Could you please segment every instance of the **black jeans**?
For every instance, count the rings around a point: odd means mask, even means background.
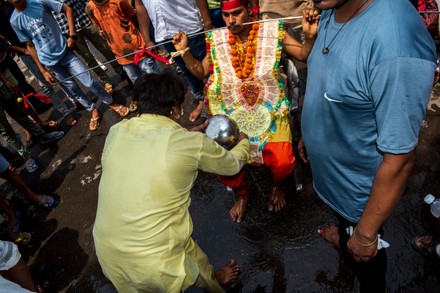
[[[379,250],[376,256],[372,258],[367,262],[356,262],[353,257],[348,251],[347,247],[347,243],[350,237],[346,230],[349,226],[356,227],[358,224],[349,221],[335,213],[336,216],[339,222],[338,229],[340,237],[339,241],[339,245],[345,258],[357,273],[358,275],[360,293],[381,293],[385,292],[386,286],[386,279],[387,257],[385,249],[383,248]],[[378,233],[383,237],[383,229],[381,228]]]

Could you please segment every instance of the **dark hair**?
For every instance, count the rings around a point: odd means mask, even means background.
[[[138,78],[135,83],[133,100],[138,102],[138,112],[141,114],[145,113],[169,116],[173,106],[180,106],[184,101],[187,89],[183,82],[170,71],[166,70],[159,74],[146,74]]]

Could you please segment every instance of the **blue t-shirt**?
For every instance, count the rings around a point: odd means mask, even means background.
[[[56,64],[61,60],[65,53],[67,48],[65,37],[62,35],[61,30],[51,11],[60,12],[63,4],[61,2],[52,0],[27,0],[27,6],[25,10],[21,12],[14,11],[10,20],[12,26],[20,40],[20,41],[25,42],[31,40],[34,44],[36,48],[40,62],[44,65],[48,66],[52,66]]]
[[[425,114],[433,83],[436,54],[434,43],[426,29],[421,18],[409,1],[393,0],[375,0],[364,11],[341,28],[343,24],[336,23],[330,9],[322,12],[317,39],[308,61],[308,79],[302,118],[302,132],[312,170],[314,186],[319,196],[338,213],[350,221],[358,222],[366,205],[377,169],[383,159],[383,153],[401,154],[410,152],[417,144],[419,131]],[[323,47],[329,47],[328,55],[322,53]]]

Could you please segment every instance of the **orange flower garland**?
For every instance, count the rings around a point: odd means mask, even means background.
[[[257,24],[253,24],[248,36],[246,43],[246,52],[241,53],[237,45],[237,39],[239,38],[230,31],[229,32],[229,38],[228,43],[230,46],[230,53],[232,56],[232,64],[234,68],[237,77],[241,79],[245,79],[249,77],[253,73],[254,69],[254,57],[256,51],[254,47],[257,33],[258,33],[259,25]]]

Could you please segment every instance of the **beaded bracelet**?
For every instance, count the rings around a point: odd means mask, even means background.
[[[365,244],[359,241],[356,235],[356,227],[355,227],[353,232],[353,236],[356,242],[360,245],[364,247],[368,247],[373,245],[374,244],[378,241],[378,234],[376,234],[376,237],[371,243]]]

